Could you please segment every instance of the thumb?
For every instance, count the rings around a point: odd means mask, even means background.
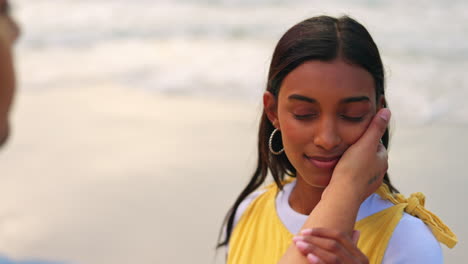
[[[381,139],[385,132],[391,116],[391,114],[390,110],[386,108],[381,108],[374,117],[366,131],[362,137],[363,141],[368,145],[377,147]]]

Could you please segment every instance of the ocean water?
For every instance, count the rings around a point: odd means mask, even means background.
[[[468,68],[468,2],[459,0],[449,1],[379,1],[375,0],[327,1],[207,0],[203,1],[187,0],[166,1],[144,0],[125,1],[121,0],[13,0],[14,10],[23,28],[23,34],[17,48],[21,89],[32,91],[48,89],[75,89],[83,86],[109,84],[163,94],[223,98],[245,101],[259,102],[264,88],[270,57],[276,43],[283,33],[294,24],[308,17],[324,14],[333,15],[348,14],[365,25],[379,46],[387,72],[387,97],[397,121],[411,124],[434,123],[468,124],[468,78],[464,76]]]
[[[0,256],[0,264],[64,264],[66,263],[56,262],[51,262],[36,260],[30,260],[20,261],[14,260],[4,257]]]

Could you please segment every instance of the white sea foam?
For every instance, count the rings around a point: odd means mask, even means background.
[[[387,2],[357,0],[349,1],[292,1],[284,2],[231,0],[219,1],[158,1],[140,0],[130,1],[108,0],[83,1],[61,0],[16,0],[16,12],[22,23],[25,33],[19,45],[20,72],[22,89],[70,88],[81,84],[106,81],[135,88],[164,93],[206,96],[234,97],[240,100],[258,100],[264,88],[270,57],[276,42],[286,29],[302,19],[319,14],[341,15],[348,14],[363,22],[374,37],[381,50],[388,73],[387,85],[389,101],[398,120],[417,123],[433,122],[468,123],[468,108],[464,101],[468,94],[468,80],[463,76],[468,66],[468,48],[466,44],[468,28],[468,4],[464,1],[417,1],[410,4],[403,0]]]

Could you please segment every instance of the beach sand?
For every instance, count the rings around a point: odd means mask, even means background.
[[[112,83],[103,83],[97,86],[67,89],[49,89],[20,91],[16,103],[13,117],[14,133],[9,144],[0,155],[2,174],[0,180],[0,252],[17,259],[37,258],[87,264],[170,263],[222,263],[224,252],[220,251],[216,262],[214,249],[219,228],[224,214],[249,178],[256,160],[255,145],[260,105],[223,99],[169,96],[117,86]],[[463,219],[468,216],[465,203],[468,199],[468,193],[464,190],[468,183],[463,170],[466,158],[468,127],[459,125],[436,125],[410,126],[396,123],[390,153],[390,174],[397,187],[405,194],[420,191],[427,195],[426,206],[441,217],[462,240],[468,235]],[[462,241],[452,251],[445,250],[446,263],[459,263],[468,258],[468,245]]]

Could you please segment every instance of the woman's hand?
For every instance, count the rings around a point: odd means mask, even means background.
[[[380,141],[387,127],[391,114],[388,109],[383,108],[375,115],[368,128],[358,141],[347,149],[334,169],[332,178],[323,195],[335,190],[340,193],[346,191],[356,197],[359,201],[363,201],[379,187],[388,168],[388,160],[387,151]]]
[[[359,232],[354,230],[352,237],[345,233],[336,230],[323,228],[315,228],[313,229],[305,229],[301,231],[300,236],[296,236],[293,240],[296,246],[303,255],[306,256],[309,263],[316,264],[334,264],[338,263],[347,264],[365,264],[369,263],[367,258],[357,247],[357,242],[359,238]]]

